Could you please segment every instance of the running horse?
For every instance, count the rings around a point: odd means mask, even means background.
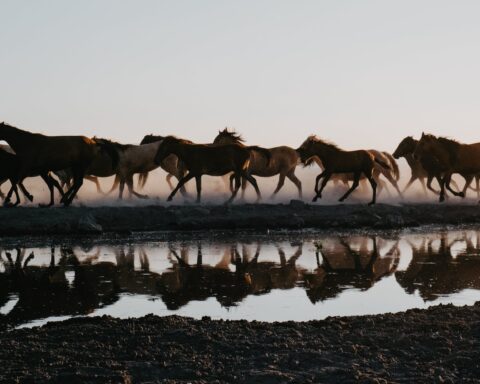
[[[301,181],[295,176],[295,171],[300,159],[298,154],[293,148],[286,146],[277,146],[279,147],[266,148],[262,151],[252,149],[249,170],[251,175],[263,177],[271,177],[279,174],[278,184],[271,197],[273,198],[283,186],[287,177],[297,187],[299,198],[302,198],[302,186]],[[220,130],[213,143],[217,145],[230,144],[236,144],[244,146],[244,139],[234,131],[230,131],[226,128],[221,131]],[[247,185],[246,180],[242,178],[242,199],[244,195]],[[264,155],[264,150],[270,151],[271,158],[269,161]],[[233,174],[231,179],[233,181]]]
[[[445,200],[445,189],[447,189],[456,196],[464,198],[467,190],[473,179],[476,175],[480,174],[480,143],[466,144],[450,139],[422,133],[422,136],[414,152],[414,158],[419,159],[425,156],[436,160],[444,172],[441,184],[440,196],[439,201],[442,202]],[[450,186],[451,178],[454,173],[460,174],[465,180],[465,184],[463,190],[459,192],[453,190]]]
[[[362,174],[367,178],[371,185],[373,192],[372,200],[369,205],[375,204],[376,200],[376,192],[377,184],[373,176],[373,172],[375,163],[380,164],[383,168],[389,169],[389,165],[376,158],[373,154],[366,150],[346,151],[339,148],[334,144],[326,142],[314,135],[310,135],[297,150],[303,163],[307,163],[312,157],[317,156],[323,164],[324,168],[323,172],[316,177],[314,201],[322,197],[322,192],[330,178],[335,174],[353,173],[353,183],[349,190],[338,200],[342,202],[358,187]],[[323,181],[319,189],[318,184],[323,177]]]
[[[51,171],[56,171],[71,168],[73,175],[74,182],[72,186],[63,196],[61,201],[65,206],[69,206],[82,185],[86,170],[99,152],[106,151],[113,159],[117,154],[111,146],[83,136],[48,136],[41,134],[28,132],[1,122],[0,127],[0,140],[4,140],[10,145],[17,155],[19,160],[18,173],[11,179],[12,185],[5,202],[9,203],[10,198],[16,187],[25,177],[47,174]],[[51,200],[49,206],[53,204],[53,193],[51,193]],[[51,184],[45,180],[51,189]]]
[[[173,136],[168,136],[163,139],[160,145],[154,160],[156,164],[160,164],[166,157],[172,154],[176,155],[185,166],[187,170],[187,174],[181,178],[176,187],[171,193],[167,200],[171,201],[174,196],[181,187],[192,178],[196,178],[197,198],[197,203],[200,203],[201,193],[201,175],[222,176],[233,171],[235,180],[235,186],[231,196],[226,203],[230,203],[235,197],[240,187],[241,178],[243,177],[253,185],[259,197],[261,196],[256,180],[249,174],[249,166],[252,150],[264,151],[264,154],[269,161],[271,152],[255,146],[247,147],[236,144],[221,145],[215,146],[203,144],[194,144],[189,141],[180,139]]]

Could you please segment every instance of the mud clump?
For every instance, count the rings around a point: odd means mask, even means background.
[[[424,310],[411,310],[403,313],[355,317],[331,318],[321,321],[273,323],[238,321],[218,321],[205,317],[201,320],[172,316],[163,318],[151,315],[142,318],[123,320],[107,317],[71,319],[60,323],[52,323],[40,328],[0,332],[1,381],[48,383],[72,382],[93,383],[116,382],[124,383],[135,382],[233,382],[246,383],[325,382],[329,383],[378,382],[439,382],[452,383],[462,381],[476,382],[480,376],[480,328],[478,324],[480,304],[469,307],[439,306]]]

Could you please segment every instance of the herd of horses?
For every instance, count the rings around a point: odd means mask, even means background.
[[[146,135],[139,145],[117,143],[106,139],[81,136],[48,136],[23,130],[0,122],[0,140],[9,143],[0,147],[0,184],[8,180],[12,186],[5,197],[1,192],[6,208],[20,204],[19,188],[27,200],[33,201],[33,197],[23,185],[24,178],[41,176],[50,191],[50,200],[46,207],[55,204],[55,189],[61,195],[60,203],[70,206],[86,178],[95,183],[98,191],[103,193],[98,178],[116,176],[109,194],[118,188],[121,200],[126,183],[130,197],[147,198],[134,189],[134,175],[138,174],[138,188],[142,188],[147,181],[149,172],[159,167],[167,172],[167,182],[172,190],[167,200],[171,201],[177,192],[187,197],[185,183],[195,178],[198,203],[201,197],[203,175],[223,177],[230,196],[227,203],[234,200],[241,187],[243,196],[248,183],[252,185],[259,201],[261,193],[254,176],[267,177],[280,176],[272,197],[282,188],[287,177],[296,187],[300,198],[302,197],[302,184],[295,174],[296,167],[300,164],[304,165],[317,164],[321,170],[315,181],[313,202],[322,197],[323,191],[329,180],[342,183],[348,188],[338,201],[344,201],[363,181],[370,183],[372,190],[372,199],[368,204],[375,204],[377,191],[387,187],[386,180],[390,183],[402,198],[402,192],[398,185],[400,174],[396,160],[404,157],[411,169],[411,177],[403,192],[416,180],[420,181],[425,192],[427,188],[439,196],[440,201],[445,201],[447,190],[455,196],[464,197],[475,178],[477,195],[480,193],[480,143],[464,144],[454,140],[423,133],[419,140],[409,137],[403,139],[393,154],[372,149],[347,151],[314,135],[309,136],[297,149],[286,146],[267,148],[246,145],[242,137],[226,128],[220,131],[211,144],[200,144],[173,136]],[[465,179],[465,186],[460,190],[451,177],[457,173]],[[432,183],[434,179],[438,182],[439,190],[433,188]],[[171,180],[174,176],[179,182],[173,187]],[[15,203],[10,202],[14,193],[16,198]]]

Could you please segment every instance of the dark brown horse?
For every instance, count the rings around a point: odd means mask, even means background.
[[[438,166],[442,168],[444,176],[441,183],[440,202],[445,201],[445,188],[456,196],[465,197],[466,191],[474,177],[480,173],[480,143],[468,144],[463,144],[451,139],[436,136],[422,133],[422,136],[414,152],[414,157],[420,159],[425,156],[436,159]],[[455,173],[460,174],[465,180],[465,186],[461,192],[457,192],[450,187],[451,176]]]
[[[175,189],[174,188],[171,181],[171,178],[174,177],[179,181],[183,177],[184,177],[187,171],[183,163],[179,161],[178,157],[172,154],[173,155],[168,156],[161,162],[160,166],[163,170],[167,172],[166,180],[171,190]],[[164,136],[150,134],[145,136],[140,143],[142,145],[151,143],[163,140]],[[147,181],[149,173],[147,172],[139,174],[138,184],[140,188],[143,188]],[[180,190],[183,196],[187,195],[186,189],[183,185]]]
[[[340,149],[335,145],[324,141],[314,135],[310,135],[297,150],[303,163],[305,163],[314,156],[317,156],[321,161],[324,167],[324,171],[316,177],[315,188],[316,194],[312,201],[315,201],[322,196],[322,191],[333,174],[353,173],[354,177],[353,183],[349,190],[338,200],[343,201],[358,187],[360,178],[363,174],[370,182],[373,192],[372,200],[369,205],[375,204],[376,200],[376,190],[377,184],[373,177],[373,171],[375,162],[388,169],[388,165],[375,158],[373,154],[365,150],[347,151]],[[318,183],[323,178],[322,185],[318,189]]]
[[[249,174],[248,170],[250,159],[251,151],[260,149],[257,147],[245,147],[235,144],[214,146],[201,144],[193,144],[189,141],[180,139],[172,136],[166,136],[160,145],[154,160],[158,165],[168,156],[174,154],[184,163],[188,173],[180,179],[179,183],[169,196],[167,201],[171,201],[173,197],[182,186],[192,178],[196,178],[197,196],[197,202],[200,202],[201,192],[201,179],[202,175],[220,176],[233,172],[235,176],[235,188],[227,203],[231,202],[235,197],[240,187],[240,183],[241,177],[245,177],[254,187],[260,197],[260,192],[256,180]],[[269,159],[270,153],[265,150],[265,156]]]
[[[61,201],[66,206],[70,205],[73,199],[83,183],[83,179],[86,171],[95,157],[100,151],[104,150],[114,158],[116,152],[111,147],[84,136],[48,136],[19,129],[4,123],[0,123],[0,140],[4,140],[10,145],[17,155],[20,162],[17,174],[13,179],[13,184],[6,201],[8,200],[17,184],[27,177],[34,175],[41,175],[48,174],[48,172],[71,168],[74,176],[74,184],[64,195]]]
[[[272,154],[269,162],[265,156],[263,151],[252,150],[251,155],[252,153],[249,169],[250,174],[263,177],[271,177],[278,174],[279,178],[277,186],[272,195],[272,199],[283,186],[286,177],[294,183],[298,190],[300,199],[302,195],[302,190],[301,181],[295,175],[295,169],[299,162],[299,157],[297,153],[293,148],[286,146],[280,146],[266,149]],[[238,144],[244,146],[244,141],[242,137],[234,131],[230,131],[226,128],[216,136],[213,143],[221,145],[224,144]],[[242,180],[242,199],[247,185],[246,180]]]
[[[429,190],[438,195],[440,192],[434,189],[431,184],[435,177],[440,187],[445,170],[440,163],[434,156],[425,154],[418,159],[414,158],[414,152],[419,141],[410,136],[403,139],[398,146],[393,155],[397,159],[404,157],[411,169],[411,177],[404,189],[405,192],[417,178],[421,183],[426,195],[427,192],[424,179],[427,178],[427,186]],[[451,182],[458,191],[458,186],[454,180]]]

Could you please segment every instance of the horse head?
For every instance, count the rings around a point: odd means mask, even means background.
[[[408,136],[403,139],[398,146],[394,152],[393,155],[394,158],[397,159],[413,153],[414,152],[417,145],[418,141],[413,138],[412,136]]]

